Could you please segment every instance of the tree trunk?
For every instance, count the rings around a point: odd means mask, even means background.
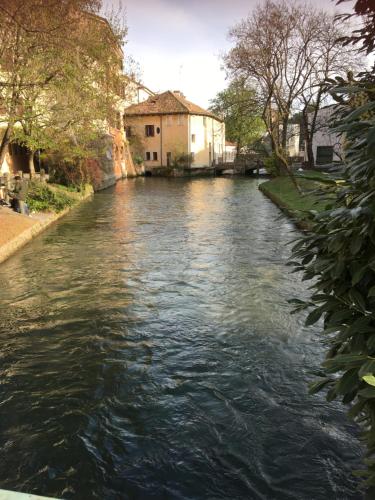
[[[281,144],[283,151],[285,151],[286,156],[287,155],[287,151],[288,133],[288,118],[283,118],[282,123],[282,137]]]
[[[7,150],[7,148],[10,142],[12,133],[13,131],[13,125],[9,124],[8,125],[6,129],[0,145],[0,168],[2,164],[3,164]]]
[[[302,126],[303,136],[305,144],[305,151],[306,149],[308,167],[310,168],[314,168],[315,163],[314,159],[312,143],[313,136],[310,130],[309,131],[308,115],[306,111],[302,111]]]
[[[35,152],[31,150],[28,150],[28,162],[30,177],[31,178],[35,177],[35,171],[34,158]]]
[[[313,168],[315,167],[315,163],[313,151],[312,139],[310,135],[309,135],[306,141],[306,146],[305,144],[307,155],[307,159],[309,168]]]

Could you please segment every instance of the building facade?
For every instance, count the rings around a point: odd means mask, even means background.
[[[313,143],[312,145],[315,165],[327,165],[333,162],[340,162],[343,154],[342,147],[342,138],[330,129],[329,125],[334,107],[332,106],[327,106],[320,109],[317,114],[315,132],[313,136]],[[313,113],[309,113],[309,122],[311,122],[313,118]],[[305,159],[307,160],[307,155]]]
[[[168,91],[163,93],[151,96],[142,103],[132,105],[126,108],[124,117],[126,126],[127,136],[130,142],[133,155],[140,155],[144,162],[146,172],[151,172],[158,168],[185,168],[194,169],[211,167],[216,163],[223,161],[225,146],[225,125],[220,118],[187,100],[180,91]]]
[[[224,162],[227,163],[234,163],[235,160],[237,155],[237,144],[234,143],[229,141],[225,141],[225,147]]]

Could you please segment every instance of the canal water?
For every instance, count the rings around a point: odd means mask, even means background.
[[[362,450],[355,427],[347,419],[339,403],[326,403],[323,396],[308,396],[306,385],[317,376],[324,351],[317,328],[305,328],[303,315],[291,315],[287,299],[307,296],[307,284],[285,266],[290,251],[288,242],[296,235],[290,222],[258,191],[258,180],[225,178],[182,180],[144,178],[120,182],[115,187],[97,194],[0,267],[0,488],[71,499],[135,499],[360,500],[363,496],[351,471],[360,466]]]

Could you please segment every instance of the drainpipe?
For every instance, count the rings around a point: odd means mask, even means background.
[[[214,134],[214,122],[213,118],[211,118],[212,130],[212,161],[214,165],[215,163],[215,144],[214,139],[215,141]]]
[[[191,116],[192,115],[188,114],[188,152],[189,164],[189,168],[191,168],[191,161],[190,157],[191,151],[191,133],[190,135],[191,129]]]
[[[162,168],[163,164],[163,146],[162,142],[163,138],[162,119],[162,115],[160,115],[160,165]]]

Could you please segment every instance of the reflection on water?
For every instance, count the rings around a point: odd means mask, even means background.
[[[196,179],[192,180],[142,179],[126,181],[94,197],[0,267],[0,362],[0,487],[4,488],[74,499],[195,499],[356,500],[362,497],[350,470],[359,466],[361,451],[354,428],[347,421],[339,405],[327,404],[321,396],[308,397],[305,384],[318,373],[323,351],[315,330],[303,328],[303,317],[289,314],[288,298],[307,295],[306,285],[284,267],[294,229],[258,191],[255,179]]]

